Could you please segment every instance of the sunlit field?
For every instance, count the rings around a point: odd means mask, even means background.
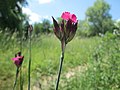
[[[32,75],[31,77],[33,82],[32,83],[32,87],[38,87],[35,85],[39,84],[42,86],[39,86],[45,90],[46,87],[49,90],[51,88],[55,89],[54,88],[55,80],[57,76],[57,72],[59,63],[59,60],[61,49],[60,43],[58,39],[53,35],[41,35],[40,37],[35,39],[34,37],[32,40],[32,72],[31,70]],[[82,67],[86,70],[87,66],[90,61],[90,56],[93,52],[95,48],[101,40],[102,39],[98,37],[90,38],[86,38],[80,39],[79,37],[75,37],[75,39],[67,45],[65,56],[64,64],[63,65],[62,78],[69,77],[68,79],[72,77],[73,76],[72,73],[75,73],[77,69],[77,68]],[[13,56],[14,58],[14,53],[19,51],[20,47],[19,42],[11,40],[10,41],[6,41],[6,43],[7,44],[3,45],[5,42],[1,42],[1,49],[0,56],[1,54],[0,63],[0,71],[3,73],[0,73],[0,85],[2,90],[9,88],[12,88],[15,76],[15,71],[16,67],[13,63],[11,59]],[[28,64],[27,66],[28,60],[28,41],[23,41],[22,46],[22,48],[23,54],[25,58],[22,66],[22,71],[24,78],[24,83],[26,83],[27,77],[27,70]],[[63,80],[65,79],[61,80],[61,84],[65,81]],[[26,87],[26,84],[23,86]],[[81,70],[79,71],[83,71],[85,70]],[[68,77],[67,75],[68,73]],[[51,86],[52,85],[54,86]]]
[[[119,0],[114,1],[114,0],[57,0],[4,0],[0,0],[0,90],[120,90],[120,13],[116,13],[120,10],[119,4],[120,2]]]
[[[113,36],[109,36],[109,35],[103,38],[101,37],[81,38],[77,36],[68,44],[65,53],[65,59],[63,65],[63,69],[61,78],[60,83],[60,90],[87,90],[91,89],[92,90],[96,88],[97,89],[101,88],[101,89],[118,90],[119,86],[119,67],[120,61],[119,63],[120,56],[119,52],[120,50],[119,39],[115,39],[115,37]],[[32,83],[31,88],[34,90],[54,90],[58,71],[59,60],[61,48],[60,50],[60,44],[59,40],[54,37],[56,36],[49,34],[51,35],[40,35],[39,38],[33,38],[32,41],[32,58],[31,79]],[[0,56],[1,54],[0,63],[0,71],[3,73],[0,73],[0,84],[1,90],[11,90],[14,82],[16,66],[13,63],[11,59],[14,55],[15,52],[19,51],[20,46],[18,42],[12,40],[8,41],[5,45],[2,45],[6,42],[1,42],[1,49]],[[24,87],[25,90],[27,89],[27,83],[28,53],[28,41],[23,41],[22,45],[22,49],[24,57],[25,57],[24,61],[22,65],[22,71]],[[16,88],[19,89],[19,80],[18,78],[18,83]]]

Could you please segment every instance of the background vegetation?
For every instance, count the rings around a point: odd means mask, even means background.
[[[78,30],[74,39],[68,45],[66,49],[65,57],[62,74],[60,84],[60,90],[120,90],[120,33],[120,22],[113,20],[111,15],[109,14],[110,6],[108,3],[103,0],[96,0],[93,6],[89,7],[86,13],[86,18],[83,20],[79,20]],[[21,50],[25,57],[22,68],[23,75],[24,89],[27,90],[27,78],[28,52],[28,33],[27,28],[29,24],[28,21],[28,16],[23,14],[21,8],[26,5],[28,5],[26,0],[11,0],[11,4],[6,1],[0,1],[0,73],[0,90],[10,90],[12,89],[15,76],[15,71],[16,67],[11,60],[15,53]],[[60,43],[58,39],[53,35],[52,23],[48,20],[44,19],[42,23],[34,23],[34,29],[32,33],[32,74],[31,78],[32,82],[31,88],[34,90],[54,90],[57,74],[59,62],[60,51]],[[19,82],[18,82],[16,90],[19,90]],[[61,22],[61,20],[58,16],[58,21]]]

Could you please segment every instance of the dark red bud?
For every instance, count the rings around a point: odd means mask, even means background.
[[[69,36],[70,32],[72,28],[72,21],[69,19],[66,24],[66,30],[65,35],[66,33],[66,40]]]
[[[63,19],[61,25],[60,29],[61,35],[61,40],[63,38],[65,33],[64,21]]]
[[[32,32],[33,30],[33,26],[31,25],[28,26],[28,31]]]
[[[61,31],[64,32],[64,20],[62,20],[61,27]]]
[[[76,24],[72,24],[72,29],[69,34],[69,37],[66,42],[68,43],[69,42],[73,39],[76,33],[77,27],[78,22],[74,23]]]
[[[20,56],[21,56],[21,52],[18,52],[17,55]]]
[[[55,17],[52,17],[54,26],[54,32],[57,38],[60,39],[61,39],[61,35],[60,28],[57,22],[54,18]]]

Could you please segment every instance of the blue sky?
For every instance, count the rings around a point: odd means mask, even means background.
[[[56,18],[61,16],[62,12],[67,11],[68,11],[72,13],[76,14],[77,17],[80,21],[80,19],[84,19],[85,17],[85,13],[88,8],[93,5],[96,0],[29,0],[28,2],[28,6],[27,6],[23,8],[23,12],[27,14],[28,16],[29,14],[30,23],[39,22],[40,22],[45,18],[50,20],[51,22],[51,16],[54,16]],[[120,8],[120,0],[105,0],[111,7],[110,13],[112,16],[114,20],[116,20],[120,19],[120,12],[119,14]]]

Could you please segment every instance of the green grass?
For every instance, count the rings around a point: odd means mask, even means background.
[[[120,41],[119,43],[120,38],[115,35],[109,34],[108,34],[102,38],[101,43],[95,48],[95,52],[91,56],[89,64],[86,71],[82,74],[80,73],[82,72],[76,72],[76,75],[72,78],[66,81],[67,84],[63,86],[61,86],[61,90],[120,90]]]
[[[41,35],[40,37],[36,39],[34,37],[32,40],[32,63],[31,72],[32,88],[38,84],[39,82],[42,86],[43,90],[48,90],[49,87],[49,90],[54,90],[55,80],[56,76],[58,72],[59,61],[60,57],[61,51],[60,41],[53,35]],[[90,62],[90,56],[93,52],[95,47],[98,45],[101,40],[102,39],[98,37],[88,38],[84,38],[80,39],[79,37],[75,37],[69,44],[68,42],[65,52],[65,58],[64,60],[62,74],[63,74],[61,82],[65,80],[64,73],[68,72],[71,68],[74,68],[81,65],[86,65]],[[14,58],[14,54],[20,50],[19,48],[20,46],[18,41],[14,39],[9,41],[4,41],[0,43],[0,72],[1,70],[0,77],[0,90],[11,90],[14,81],[15,75],[16,66],[13,63],[11,59],[13,56]],[[28,57],[28,41],[24,41],[23,44],[22,52],[25,57],[23,64],[23,68],[22,68],[24,76],[25,82],[24,88],[26,88],[27,78]],[[42,80],[44,77],[48,79],[50,77],[54,77],[54,78],[46,83],[46,84],[50,84],[48,85],[44,85],[42,84]],[[3,44],[6,42],[6,43],[4,46]],[[48,88],[46,87],[43,86],[48,86]],[[63,84],[61,83],[60,83],[61,85]],[[43,82],[44,84],[44,79]],[[17,87],[19,87],[18,85]]]

